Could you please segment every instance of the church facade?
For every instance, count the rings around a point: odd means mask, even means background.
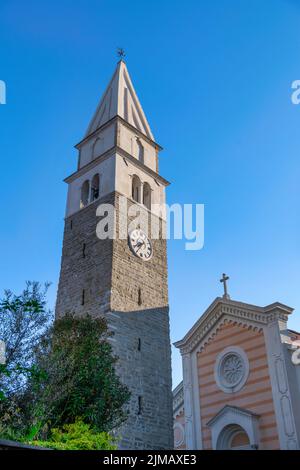
[[[231,300],[225,290],[224,296],[215,300],[182,339],[174,344],[182,354],[183,380],[173,391],[174,434],[176,449],[300,449],[300,365],[293,358],[299,356],[300,334],[287,328],[288,317],[294,310],[278,302],[265,307],[261,307]]]
[[[83,139],[77,144],[78,160],[77,170],[65,180],[68,185],[68,190],[61,267],[56,306],[56,318],[72,311],[78,315],[104,316],[113,335],[111,342],[114,352],[119,358],[117,371],[123,383],[127,385],[131,393],[128,419],[120,431],[120,449],[173,449],[171,362],[171,352],[169,328],[168,284],[166,241],[162,235],[165,223],[163,214],[155,212],[153,208],[165,204],[165,191],[168,181],[159,174],[158,163],[160,147],[156,142],[135,91],[124,60],[120,60],[113,76],[99,104]],[[148,224],[158,226],[158,236],[152,240],[150,227],[144,230],[138,225],[132,227],[129,236],[120,236],[135,219],[130,210],[134,205],[147,217]],[[99,237],[99,222],[103,221],[109,206],[114,208],[112,236]]]

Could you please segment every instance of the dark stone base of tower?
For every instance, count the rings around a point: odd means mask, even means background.
[[[114,342],[115,350],[120,359],[118,371],[120,376],[130,389],[132,395],[129,405],[129,417],[125,425],[120,432],[121,437],[120,449],[173,449],[173,426],[172,407],[170,353],[168,308],[162,309],[127,312],[113,312],[108,314],[109,323],[114,333]]]

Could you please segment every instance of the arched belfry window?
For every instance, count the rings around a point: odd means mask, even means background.
[[[148,183],[144,183],[143,188],[143,203],[147,209],[151,210],[151,188],[149,184]]]
[[[138,176],[136,175],[134,175],[132,179],[132,198],[137,202],[141,202],[141,182]]]
[[[86,180],[83,184],[81,188],[81,193],[80,208],[82,208],[86,206],[89,202],[89,193],[90,185],[89,180]]]
[[[138,156],[138,160],[142,163],[144,163],[144,148],[140,140],[141,139],[137,139]]]
[[[91,187],[91,202],[97,199],[98,199],[99,195],[99,191],[100,179],[99,174],[95,174],[93,177]]]

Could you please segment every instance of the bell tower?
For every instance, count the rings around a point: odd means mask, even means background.
[[[61,267],[56,307],[56,318],[70,311],[80,315],[87,313],[96,316],[105,316],[114,334],[110,341],[118,358],[118,373],[131,392],[128,420],[120,431],[120,449],[173,449],[171,366],[171,350],[170,346],[166,241],[164,237],[166,220],[162,209],[165,201],[165,188],[169,184],[158,172],[158,155],[161,147],[156,143],[131,81],[125,62],[121,59],[83,138],[76,146],[79,153],[77,170],[65,180],[68,185],[68,192]],[[101,208],[108,204],[114,209],[114,236],[105,238],[98,236]],[[143,227],[137,222],[132,208],[138,209],[145,223]]]

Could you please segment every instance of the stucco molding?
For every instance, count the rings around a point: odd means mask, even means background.
[[[207,424],[211,430],[212,440],[212,448],[215,450],[220,449],[224,449],[224,436],[229,428],[233,426],[239,426],[247,433],[251,449],[257,449],[259,445],[259,439],[258,426],[259,416],[245,409],[229,405],[225,405]]]
[[[183,339],[174,343],[175,347],[179,348],[182,354],[190,353],[197,348],[197,352],[201,352],[206,346],[216,335],[221,326],[226,322],[230,322],[236,325],[252,329],[255,331],[261,331],[263,327],[274,320],[286,322],[288,317],[286,316],[293,311],[279,302],[263,308],[220,298],[217,298],[186,335]]]
[[[273,321],[264,327],[264,333],[267,353],[267,357],[270,374],[273,400],[276,418],[279,442],[281,450],[295,450],[300,448],[299,437],[298,439],[292,404],[290,388],[287,373],[284,352],[284,345],[281,340],[280,331],[278,321]]]
[[[192,375],[192,371],[191,358],[190,354],[185,354],[182,359],[183,369],[184,397],[185,421],[185,429],[186,449],[195,449],[196,442],[195,441],[194,415],[193,410],[193,394]]]
[[[176,435],[175,433],[176,429],[178,429],[180,434],[180,437],[177,441],[175,438],[174,443],[175,448],[180,447],[183,443],[184,445],[185,439],[185,430],[182,424],[178,422],[175,422],[174,427],[174,436]]]

